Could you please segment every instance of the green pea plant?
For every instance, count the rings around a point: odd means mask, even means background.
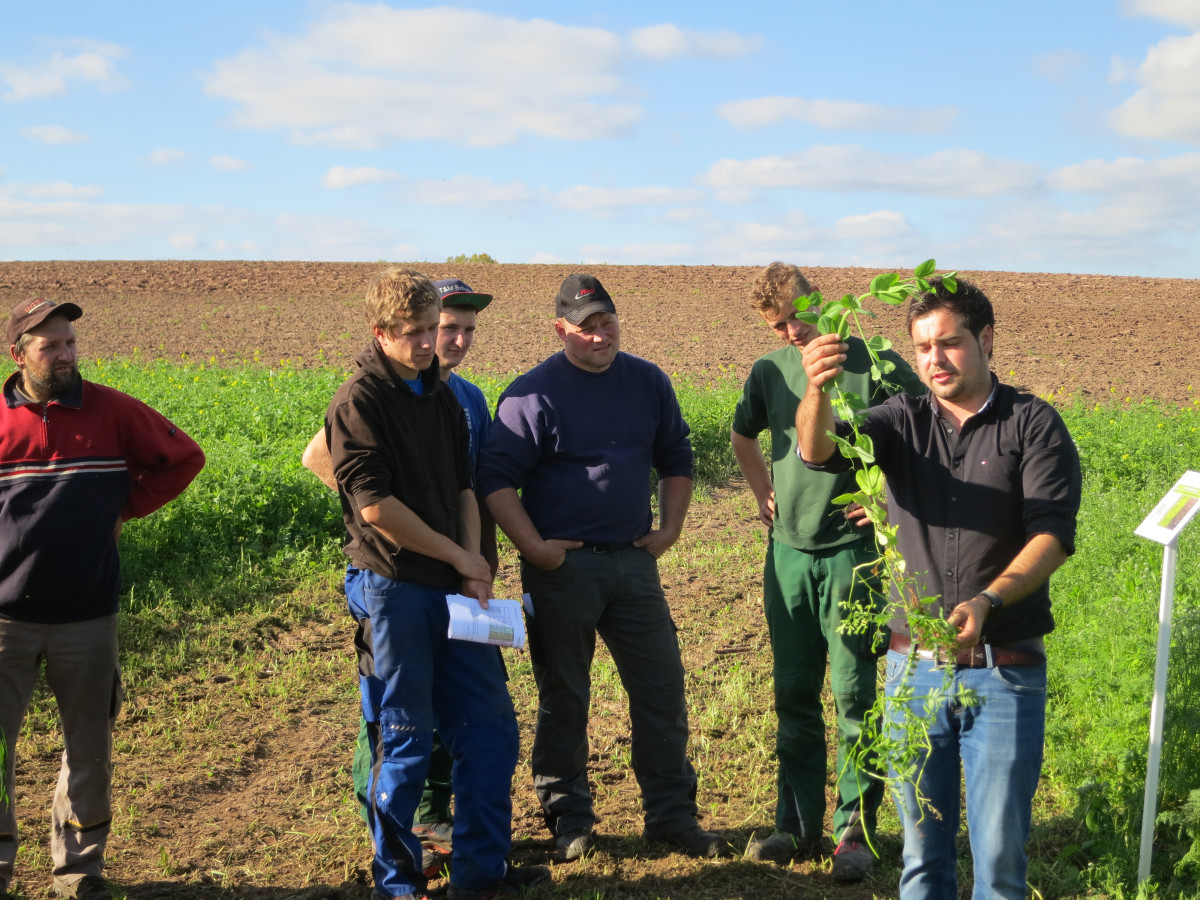
[[[925,596],[922,584],[909,571],[897,543],[898,526],[888,524],[885,477],[876,462],[872,440],[859,429],[868,409],[868,400],[840,387],[841,375],[824,385],[836,417],[850,425],[851,433],[845,437],[829,432],[841,455],[853,463],[857,490],[834,498],[833,503],[842,506],[861,505],[874,528],[878,557],[856,568],[856,578],[876,596],[881,583],[885,592],[891,585],[896,602],[859,605],[844,611],[843,633],[875,634],[878,642],[888,633],[888,621],[897,613],[905,618],[913,641],[898,685],[889,697],[880,690],[873,708],[866,714],[858,741],[847,755],[846,765],[872,774],[894,790],[902,784],[912,784],[922,817],[928,812],[936,814],[920,790],[921,763],[930,747],[928,734],[939,706],[955,691],[952,666],[946,665],[943,684],[920,704],[909,681],[916,668],[918,647],[933,652],[937,660],[953,660],[956,630],[936,611],[937,596]],[[836,333],[843,342],[853,333],[864,341],[870,358],[871,380],[901,390],[887,380],[896,364],[880,355],[892,347],[892,342],[879,334],[866,335],[863,321],[877,315],[866,303],[872,300],[899,307],[914,294],[929,292],[936,262],[931,258],[917,266],[909,279],[893,272],[875,276],[867,293],[827,301],[818,291],[793,300],[799,320],[815,325],[822,334]],[[966,706],[979,702],[972,692],[960,689],[954,701]],[[941,275],[941,283],[952,292],[957,290],[956,273]]]

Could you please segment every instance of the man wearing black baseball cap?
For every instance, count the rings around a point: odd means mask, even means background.
[[[103,877],[104,854],[111,821],[111,733],[122,699],[117,650],[117,619],[120,578],[117,537],[125,520],[150,514],[182,492],[204,465],[202,449],[168,420],[133,397],[80,378],[73,322],[83,314],[79,306],[37,298],[16,305],[7,322],[7,336],[17,371],[4,382],[0,416],[0,652],[0,733],[5,741],[7,802],[0,804],[0,895],[8,896],[17,846],[13,786],[16,738],[42,664],[58,706],[64,743],[61,771],[53,803],[50,854],[53,865],[53,891],[73,900],[108,900],[112,894]]]
[[[693,456],[686,426],[668,377],[658,366],[619,350],[619,325],[613,300],[595,276],[574,273],[563,282],[556,297],[556,331],[565,348],[513,382],[503,394],[477,470],[477,491],[521,554],[523,587],[532,597],[533,614],[527,617],[530,651],[539,693],[538,719],[532,754],[533,783],[558,850],[569,860],[587,855],[594,846],[595,815],[587,778],[587,732],[591,665],[597,633],[609,648],[629,698],[632,728],[632,764],[643,795],[644,836],[696,857],[726,854],[729,845],[697,824],[696,774],[686,755],[688,729],[683,670],[673,622],[660,584],[657,560],[680,536],[692,492]],[[651,467],[659,474],[661,520],[654,528],[649,479]]]

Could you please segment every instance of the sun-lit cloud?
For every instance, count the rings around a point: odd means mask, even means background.
[[[836,222],[832,230],[834,236],[843,239],[855,239],[889,237],[911,234],[913,228],[902,213],[888,210],[881,210],[870,213],[848,216],[842,218]]]
[[[181,149],[175,148],[155,148],[150,153],[148,157],[149,161],[155,165],[167,165],[181,161],[189,156],[187,152]]]
[[[636,55],[648,59],[660,61],[684,57],[694,57],[727,59],[740,57],[755,52],[762,42],[758,37],[741,35],[728,29],[716,31],[705,31],[683,28],[671,23],[664,23],[635,29],[630,35],[630,43]]]
[[[61,145],[85,143],[90,140],[90,134],[74,131],[62,126],[53,125],[33,126],[22,128],[20,133],[27,139],[53,145]]]
[[[100,187],[92,185],[77,185],[64,181],[46,183],[26,184],[9,186],[10,196],[19,196],[37,200],[93,200],[98,199],[103,195],[103,191]]]
[[[778,96],[746,100],[725,102],[718,105],[716,114],[736,128],[742,130],[756,129],[789,121],[800,121],[824,130],[850,130],[918,134],[943,133],[951,127],[959,114],[955,107],[912,108],[892,107],[851,101]]]
[[[1121,0],[1121,10],[1128,15],[1139,15],[1151,17],[1200,30],[1200,6],[1193,0]]]
[[[56,42],[65,49],[53,51],[48,57],[26,65],[21,65],[8,61],[0,61],[0,85],[5,86],[0,92],[0,101],[15,102],[45,98],[66,93],[70,87],[85,84],[112,91],[126,85],[126,80],[116,71],[116,60],[126,55],[126,49],[118,45],[83,39]]]
[[[643,113],[622,75],[623,51],[620,36],[599,28],[567,26],[541,19],[527,20],[458,8],[404,9],[344,2],[323,7],[326,16],[296,35],[271,34],[262,44],[215,62],[203,88],[209,95],[232,103],[231,124],[241,128],[284,131],[296,143],[372,149],[397,141],[436,140],[481,148],[510,143],[525,134],[576,141],[626,136]],[[452,53],[452,62],[438,56],[440,52]]]
[[[1048,175],[1046,181],[1051,188],[1074,193],[1091,193],[1106,198],[1110,202],[1120,202],[1164,215],[1200,213],[1200,154],[1192,153],[1169,158],[1149,159],[1122,157],[1112,161],[1091,160],[1057,169]]]
[[[450,178],[415,180],[405,188],[405,199],[423,205],[477,208],[527,202],[534,194],[529,187],[522,181],[497,182],[485,177],[459,174]]]
[[[400,177],[396,172],[368,166],[349,168],[335,164],[321,179],[321,184],[327,188],[336,189],[342,189],[367,184],[395,181]]]
[[[1141,86],[1135,93],[1111,112],[1109,122],[1119,133],[1140,138],[1176,140],[1200,143],[1200,32],[1185,36],[1169,36],[1150,48],[1145,58],[1131,76]]]
[[[580,248],[585,264],[598,265],[619,260],[624,264],[654,263],[667,264],[685,264],[693,259],[694,247],[688,243],[633,242],[625,244],[609,246],[603,245],[585,245]]]
[[[416,260],[419,252],[415,246],[401,241],[403,234],[399,229],[354,219],[330,216],[283,214],[274,219],[275,234],[272,243],[275,248],[275,257],[280,259],[319,260],[333,259],[374,261],[379,259]]]
[[[209,158],[210,166],[215,170],[227,172],[240,171],[245,171],[253,168],[253,164],[247,161],[226,155],[216,155]]]
[[[674,206],[695,204],[703,199],[704,193],[696,189],[661,187],[657,186],[629,188],[602,188],[580,185],[554,195],[553,201],[556,206],[566,209],[581,211],[601,211],[627,207]]]
[[[960,197],[986,196],[1031,189],[1039,179],[1040,169],[1037,165],[1018,160],[1005,160],[976,151],[955,149],[922,156],[876,151],[857,146],[817,145],[796,153],[743,160],[724,159],[714,164],[699,180],[736,202],[754,190],[785,188],[838,192],[887,191],[925,195]]]
[[[55,185],[0,185],[0,244],[6,252],[25,247],[54,246],[60,248],[64,258],[87,257],[103,251],[115,254],[128,253],[130,248],[142,246],[147,235],[169,235],[242,225],[250,217],[245,211],[218,207],[194,207],[178,204],[141,204],[90,202],[88,198],[98,196],[98,189]],[[163,255],[168,252],[169,241],[161,238]]]

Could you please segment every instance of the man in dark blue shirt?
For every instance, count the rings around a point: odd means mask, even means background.
[[[922,596],[938,598],[933,607],[957,632],[954,660],[946,660],[915,643],[893,584],[893,635],[888,655],[886,697],[895,697],[904,686],[915,691],[909,705],[916,715],[934,709],[925,756],[916,766],[918,784],[901,783],[896,796],[905,835],[901,900],[957,897],[955,838],[960,818],[960,770],[965,777],[968,822],[974,866],[974,897],[1023,899],[1026,895],[1026,843],[1042,758],[1046,688],[1044,635],[1053,629],[1048,581],[1072,552],[1082,484],[1078,454],[1061,418],[1048,403],[1001,383],[989,372],[995,326],[991,303],[978,288],[961,279],[955,292],[933,278],[931,291],[911,298],[907,318],[920,376],[931,392],[926,398],[898,396],[869,411],[860,431],[873,440],[876,460],[887,477],[889,518],[898,528],[899,548]],[[803,351],[808,387],[796,417],[799,454],[810,466],[831,471],[847,467],[827,433],[852,434],[849,425],[835,421],[823,386],[839,374],[847,346],[833,334],[814,339]],[[970,706],[960,703],[960,691],[973,691],[980,702]],[[953,664],[951,689],[942,694],[946,663]],[[898,701],[888,708],[894,726],[902,712]]]
[[[619,350],[619,324],[612,300],[597,278],[574,274],[565,280],[556,298],[556,331],[565,348],[516,380],[504,392],[477,471],[478,492],[521,555],[523,586],[533,599],[533,615],[528,617],[529,642],[539,694],[539,713],[532,757],[534,783],[547,823],[566,859],[577,859],[593,849],[595,816],[587,776],[590,670],[597,632],[610,650],[630,700],[633,766],[643,797],[645,836],[696,856],[716,856],[726,851],[726,841],[697,824],[696,775],[686,755],[688,731],[683,669],[672,619],[660,584],[656,560],[679,539],[692,491],[693,458],[688,433],[669,379],[657,366]],[[654,529],[649,475],[653,467],[660,478],[660,521]]]

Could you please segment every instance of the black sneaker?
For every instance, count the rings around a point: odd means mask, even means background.
[[[61,897],[67,900],[112,900],[111,890],[107,882],[101,875],[87,875],[77,880],[69,883],[55,877],[52,890]]]
[[[644,832],[643,837],[649,841],[665,844],[687,855],[699,858],[712,858],[730,855],[731,851],[727,841],[719,835],[704,830],[698,823],[690,827],[671,832]]]
[[[522,893],[528,889],[551,881],[551,876],[548,868],[541,866],[514,867],[509,864],[502,879],[476,889],[465,889],[451,883],[447,896],[448,900],[489,900],[493,898]]]
[[[777,832],[764,839],[751,842],[747,848],[746,855],[750,860],[771,862],[782,865],[787,865],[795,861],[809,859],[819,854],[820,842],[803,838],[797,835],[785,832]]]
[[[592,832],[580,830],[561,835],[556,838],[556,849],[563,854],[565,861],[574,861],[590,855],[595,846],[595,839]]]

